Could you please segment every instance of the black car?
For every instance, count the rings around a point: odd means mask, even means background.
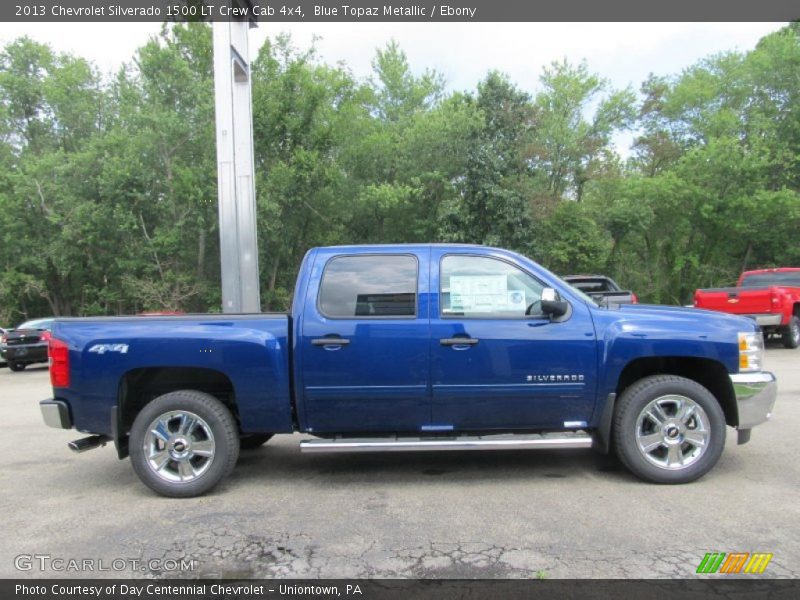
[[[10,370],[15,371],[23,371],[28,364],[48,362],[48,342],[54,318],[42,318],[24,322],[16,329],[3,334],[0,346],[0,352],[2,359],[6,361]]]

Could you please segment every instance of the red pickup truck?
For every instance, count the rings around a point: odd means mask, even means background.
[[[698,289],[694,297],[694,307],[699,308],[720,311],[752,318],[759,324],[766,335],[773,334],[781,335],[784,346],[788,348],[797,348],[800,344],[800,268],[775,268],[747,271],[742,273],[736,287],[722,288]]]

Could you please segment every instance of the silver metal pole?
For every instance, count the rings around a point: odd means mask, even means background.
[[[220,242],[222,294],[222,310],[227,313],[246,312],[260,312],[260,302],[252,121],[252,109],[248,37],[249,22],[213,22],[214,69]]]

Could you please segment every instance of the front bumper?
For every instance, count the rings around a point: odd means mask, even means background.
[[[44,422],[47,426],[64,429],[71,429],[73,426],[67,404],[63,401],[59,400],[52,400],[48,399],[40,402],[40,408]]]
[[[758,372],[756,373],[743,373],[730,375],[733,386],[738,413],[738,429],[742,430],[751,428],[770,419],[777,394],[777,382],[775,376],[770,372]]]

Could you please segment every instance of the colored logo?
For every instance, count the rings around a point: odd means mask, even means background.
[[[760,574],[764,572],[767,566],[773,557],[773,553],[749,553],[745,552],[735,553],[712,552],[706,554],[697,568],[696,573],[709,574],[721,573],[728,574],[736,574],[740,573],[753,574]]]

